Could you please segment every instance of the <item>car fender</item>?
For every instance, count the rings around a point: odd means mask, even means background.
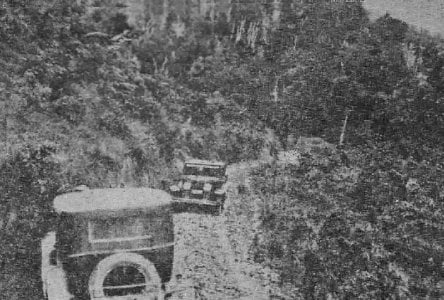
[[[227,192],[227,185],[225,182],[220,188],[216,190],[220,194],[223,196],[225,196]]]
[[[44,297],[49,300],[69,300],[73,297],[68,291],[66,275],[60,263],[56,265],[51,264],[51,252],[55,251],[56,237],[55,232],[50,232],[42,239],[41,246],[42,262],[41,269],[42,285]]]

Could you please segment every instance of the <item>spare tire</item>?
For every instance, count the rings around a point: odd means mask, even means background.
[[[151,299],[158,299],[162,295],[161,280],[154,265],[149,260],[138,254],[134,253],[118,253],[107,257],[99,262],[91,274],[89,281],[89,293],[91,299],[102,299],[106,297],[133,295],[149,295]]]

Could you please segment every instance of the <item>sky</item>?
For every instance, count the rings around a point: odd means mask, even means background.
[[[444,0],[363,0],[363,4],[370,12],[372,17],[378,17],[388,12],[394,17],[402,20],[411,25],[413,25],[418,29],[425,29],[434,35],[438,34],[444,37]]]

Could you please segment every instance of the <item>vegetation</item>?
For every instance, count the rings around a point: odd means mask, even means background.
[[[291,283],[304,298],[442,298],[443,256],[442,248],[443,222],[443,140],[444,58],[442,41],[410,29],[406,24],[387,15],[371,23],[360,4],[284,0],[277,19],[272,18],[274,8],[269,1],[232,1],[231,15],[220,14],[188,18],[170,13],[163,28],[146,28],[131,24],[120,8],[96,3],[91,7],[83,1],[22,1],[5,1],[0,8],[0,91],[2,130],[0,221],[1,247],[0,293],[11,299],[40,299],[33,291],[39,290],[38,241],[51,224],[50,203],[54,195],[79,184],[100,187],[135,185],[159,187],[174,174],[176,163],[187,156],[222,159],[231,162],[257,158],[265,147],[292,149],[292,137],[317,136],[340,146],[336,150],[304,151],[298,166],[263,165],[255,174],[254,186],[263,202],[262,231],[254,249],[259,260],[281,270],[283,283]],[[27,288],[20,288],[29,269],[36,270],[28,277]],[[266,138],[267,129],[272,129],[278,141]]]
[[[101,21],[94,22],[88,12],[88,7],[79,2],[63,1],[10,1],[1,5],[1,52],[0,56],[2,84],[0,92],[3,108],[1,112],[2,126],[1,189],[2,193],[0,204],[2,211],[0,222],[2,239],[0,254],[2,266],[0,273],[1,294],[8,299],[40,299],[40,262],[39,245],[41,237],[52,226],[51,203],[55,195],[78,185],[85,184],[91,187],[112,187],[127,185],[159,187],[175,173],[176,161],[188,156],[223,159],[229,161],[256,157],[262,147],[261,129],[260,124],[236,117],[236,107],[230,107],[216,96],[213,104],[206,99],[212,98],[182,84],[156,66],[150,65],[136,55],[146,50],[145,41],[134,33],[134,46],[123,33],[128,27],[121,16],[110,11]]]
[[[442,284],[442,264],[444,260],[442,239],[443,213],[442,195],[438,195],[437,187],[442,185],[443,169],[426,161],[419,163],[411,159],[398,159],[393,152],[370,149],[349,150],[343,151],[325,148],[308,150],[303,147],[297,149],[301,154],[298,165],[265,165],[255,171],[253,188],[257,192],[262,209],[261,233],[257,237],[254,251],[256,259],[280,271],[282,284],[290,285],[293,297],[304,299],[332,298],[337,299],[400,299],[439,298],[443,297]]]
[[[347,144],[337,149],[321,148],[309,152],[301,146],[299,164],[282,167],[274,164],[261,166],[255,173],[254,188],[262,204],[262,233],[257,238],[255,250],[257,259],[280,270],[282,283],[291,284],[295,297],[306,299],[399,299],[442,298],[444,294],[442,280],[444,259],[442,250],[443,218],[442,162],[443,156],[443,98],[441,77],[443,58],[441,41],[416,33],[405,24],[386,15],[372,24],[359,9],[350,12],[350,7],[339,10],[322,10],[322,6],[317,6],[317,11],[306,9],[305,21],[296,23],[301,27],[303,39],[310,40],[308,44],[298,40],[298,47],[284,49],[279,52],[287,67],[292,62],[297,62],[296,70],[282,74],[281,81],[289,77],[288,86],[283,86],[281,99],[285,117],[279,118],[277,133],[285,140],[287,134],[321,136],[335,144],[339,142],[341,129],[346,130]],[[348,12],[356,16],[361,22],[354,21],[349,24],[342,18]],[[310,24],[309,20],[320,22],[314,31],[300,24]]]

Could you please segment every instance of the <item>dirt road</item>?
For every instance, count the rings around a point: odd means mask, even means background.
[[[251,164],[238,164],[230,167],[228,171],[229,175],[228,195],[224,213],[219,216],[191,213],[182,213],[175,216],[176,245],[175,252],[174,273],[183,275],[183,280],[196,289],[197,299],[250,299],[254,300],[269,299],[277,299],[274,284],[276,277],[271,272],[252,262],[248,253],[254,234],[255,227],[254,220],[255,210],[254,206],[247,210],[252,214],[248,216],[241,212],[241,208],[245,211],[244,205],[253,205],[243,201],[248,200],[237,192],[238,183],[248,186],[248,172]]]

